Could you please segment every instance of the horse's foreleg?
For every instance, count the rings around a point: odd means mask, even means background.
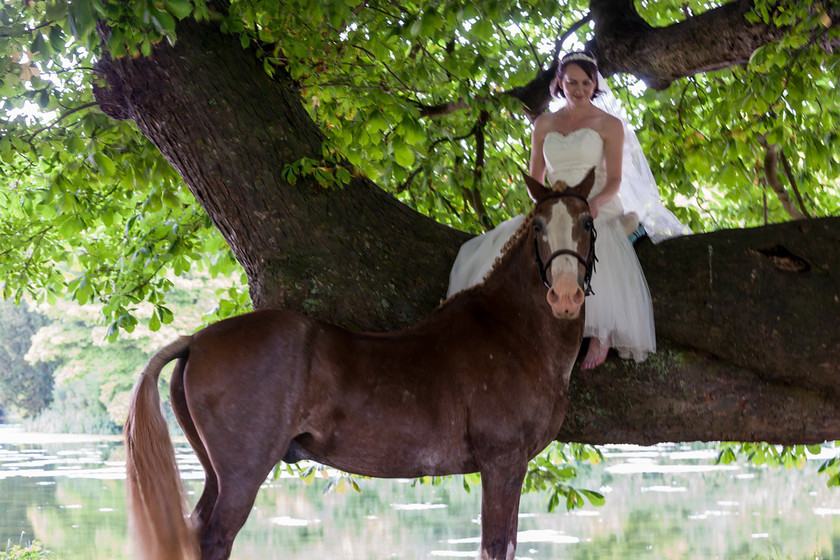
[[[513,560],[515,556],[519,505],[522,485],[527,467],[527,461],[523,460],[490,465],[481,470],[482,482],[481,539],[480,560]]]

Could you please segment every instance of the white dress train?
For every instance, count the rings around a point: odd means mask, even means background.
[[[598,209],[598,216],[594,222],[598,235],[595,249],[598,260],[591,284],[594,294],[587,297],[584,336],[598,338],[617,350],[621,358],[642,361],[656,349],[653,311],[648,287],[634,250],[619,220],[624,213],[620,198],[616,196]],[[549,187],[559,180],[573,186],[580,183],[592,167],[596,168],[595,182],[590,196],[597,194],[604,186],[606,178],[602,137],[592,128],[582,128],[565,135],[558,132],[547,132],[543,147]],[[450,273],[448,296],[479,283],[492,268],[504,245],[521,224],[525,216],[516,216],[488,232],[466,242],[461,248]]]

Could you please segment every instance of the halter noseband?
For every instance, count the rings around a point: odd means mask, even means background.
[[[559,256],[568,255],[573,257],[581,264],[585,267],[584,282],[584,289],[585,295],[595,295],[591,287],[591,279],[592,275],[595,270],[595,262],[598,260],[595,254],[595,241],[597,237],[597,233],[593,223],[590,228],[590,245],[588,257],[586,259],[577,252],[570,249],[561,249],[551,254],[545,262],[541,259],[537,235],[534,236],[534,244],[535,258],[538,268],[541,280],[547,289],[551,289],[551,284],[548,280],[547,273],[552,261]],[[559,191],[555,191],[540,200],[536,206],[553,199],[567,197],[577,198],[583,201],[589,209],[588,200],[583,196],[575,192]]]

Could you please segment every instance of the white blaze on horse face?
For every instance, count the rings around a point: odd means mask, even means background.
[[[578,283],[579,261],[570,255],[560,255],[551,262],[549,271],[551,287],[548,291],[546,298],[556,318],[573,319],[578,317],[586,296]],[[557,203],[552,206],[544,232],[543,239],[548,242],[551,254],[559,250],[568,249],[578,253],[577,244],[571,235],[574,229],[573,218],[563,203]]]

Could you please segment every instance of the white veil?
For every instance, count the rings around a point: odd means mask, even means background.
[[[591,103],[622,121],[624,128],[624,138],[621,185],[617,194],[626,212],[635,212],[649,237],[655,243],[677,236],[691,234],[691,230],[679,221],[673,213],[662,205],[657,185],[637,137],[619,101],[612,92],[602,75],[598,71],[598,87],[602,92]]]

